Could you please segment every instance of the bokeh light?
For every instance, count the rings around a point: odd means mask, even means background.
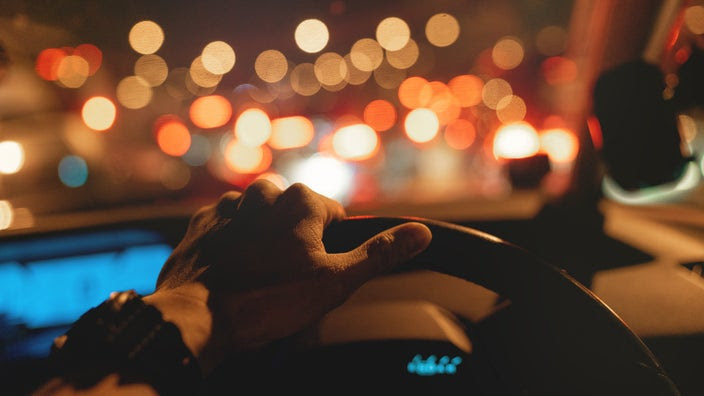
[[[408,42],[410,38],[410,29],[405,21],[397,17],[389,17],[382,20],[378,25],[376,31],[376,38],[381,47],[389,51],[397,51],[403,48]]]
[[[309,63],[303,63],[298,65],[291,71],[290,78],[290,83],[293,90],[300,95],[305,96],[311,96],[318,92],[321,88],[320,83],[316,77],[313,64]]]
[[[82,118],[85,125],[94,130],[99,131],[104,131],[110,128],[114,123],[116,119],[116,106],[110,99],[100,96],[89,98],[84,104],[82,110]]]
[[[332,52],[328,52],[320,55],[316,60],[314,64],[314,72],[316,77],[321,84],[329,86],[334,86],[343,82],[345,77],[347,74],[347,67],[343,57],[336,53]]]
[[[208,70],[204,65],[202,57],[198,55],[193,61],[189,69],[189,75],[193,82],[199,86],[199,87],[210,88],[214,87],[218,85],[222,79],[222,75],[213,73]]]
[[[257,76],[262,80],[269,83],[276,83],[284,78],[288,70],[288,62],[284,54],[276,50],[271,49],[261,52],[256,58],[254,66]]]
[[[353,65],[358,69],[362,71],[371,72],[380,66],[384,57],[383,49],[379,43],[373,39],[367,38],[362,38],[354,43],[350,51],[350,58]]]
[[[250,174],[261,173],[267,170],[271,164],[272,158],[271,151],[267,146],[263,145],[253,147],[249,145],[244,144],[236,139],[230,140],[225,149],[225,161],[228,168],[237,173],[246,174]]]
[[[210,73],[217,75],[222,75],[231,71],[235,64],[236,60],[235,52],[230,45],[223,41],[214,41],[207,44],[204,48],[201,55],[201,60],[204,67]]]
[[[364,71],[359,69],[352,63],[350,54],[348,54],[343,57],[345,61],[347,73],[345,77],[345,81],[352,85],[359,85],[364,84],[368,80],[371,75],[371,71]]]
[[[90,65],[85,59],[77,55],[70,55],[62,58],[59,63],[57,70],[57,79],[62,85],[68,88],[78,88],[82,86],[88,78],[90,70]]]
[[[506,80],[499,78],[495,78],[486,82],[482,90],[482,101],[488,108],[496,110],[500,101],[505,97],[512,95],[513,91],[511,85]]]
[[[439,81],[431,81],[428,85],[432,91],[431,99],[426,107],[432,110],[437,115],[440,125],[445,125],[458,117],[461,112],[460,102],[452,93],[447,85]]]
[[[207,129],[220,127],[226,124],[230,119],[232,115],[232,107],[229,101],[224,97],[220,95],[202,96],[193,101],[190,107],[189,114],[191,121],[200,128]]]
[[[58,69],[61,62],[67,55],[64,50],[57,48],[48,48],[41,51],[36,58],[35,67],[36,72],[42,79],[50,81],[56,81],[58,78]]]
[[[296,27],[294,35],[295,41],[299,48],[305,52],[310,53],[316,53],[322,50],[327,44],[329,40],[329,32],[325,23],[317,19],[308,19],[303,21]]]
[[[420,52],[418,45],[414,40],[409,38],[407,44],[399,50],[391,51],[386,51],[386,58],[389,64],[395,68],[400,69],[407,69],[414,65],[418,59]]]
[[[263,111],[256,108],[248,109],[241,113],[235,123],[234,129],[235,135],[239,141],[238,144],[252,147],[256,147],[264,144],[270,138],[272,131],[272,126],[269,116]]]
[[[321,87],[327,91],[332,92],[337,92],[343,89],[347,86],[347,82],[343,79],[342,81],[337,84],[333,85],[329,85],[323,84],[321,82]]]
[[[333,134],[332,143],[333,149],[337,155],[346,160],[364,160],[369,158],[376,154],[379,144],[379,140],[377,134],[370,126],[363,124],[355,124],[342,127]]]
[[[568,35],[565,29],[559,26],[554,25],[550,25],[541,29],[536,36],[536,48],[543,56],[554,56],[562,54],[566,48]]]
[[[122,106],[131,109],[139,109],[149,105],[153,95],[152,89],[147,81],[140,77],[136,76],[129,76],[121,80],[118,84],[116,90],[117,99]]]
[[[375,130],[380,132],[388,130],[395,124],[397,116],[395,107],[389,102],[380,98],[379,100],[375,100],[367,104],[363,112],[363,116],[364,122]]]
[[[437,134],[440,124],[437,115],[432,110],[425,108],[420,108],[412,110],[408,113],[404,121],[405,133],[413,142],[420,143],[430,142]]]
[[[159,86],[166,81],[169,72],[167,63],[163,58],[157,55],[151,54],[142,56],[135,62],[134,71],[135,75],[144,79],[150,87],[155,87]]]
[[[577,155],[579,146],[578,140],[574,133],[564,129],[557,128],[541,132],[540,137],[540,147],[549,157],[551,161],[559,163],[566,163],[574,161]]]
[[[100,68],[102,64],[103,55],[101,50],[96,46],[92,44],[85,43],[77,46],[74,50],[73,54],[81,57],[87,61],[89,65],[89,76],[94,75]]]
[[[551,85],[554,85],[566,83],[573,81],[578,77],[578,70],[576,62],[568,58],[558,56],[554,56],[544,60],[541,65],[541,71],[547,83]]]
[[[272,132],[268,143],[272,148],[281,150],[302,147],[308,145],[312,140],[314,136],[314,125],[308,118],[301,116],[294,116],[273,119],[271,123],[272,127]]]
[[[704,34],[704,6],[698,5],[688,7],[685,11],[684,20],[685,24],[690,31],[695,34]]]
[[[192,166],[202,166],[210,159],[212,152],[212,146],[209,139],[203,135],[193,134],[191,137],[191,143],[189,149],[182,157],[183,161]]]
[[[78,156],[73,155],[69,155],[62,158],[58,167],[58,175],[61,182],[68,187],[74,188],[82,186],[86,183],[88,176],[88,166],[84,159]]]
[[[290,172],[289,180],[293,183],[299,182],[305,184],[314,191],[325,196],[343,202],[352,185],[354,177],[354,172],[351,166],[333,157],[321,154],[316,154],[293,166]]]
[[[515,95],[504,96],[498,103],[496,113],[497,117],[502,123],[507,124],[521,121],[525,118],[527,111],[527,107],[523,99]]]
[[[496,158],[513,159],[529,157],[536,154],[540,149],[540,140],[537,132],[529,123],[522,122],[512,124],[504,125],[496,132],[493,142],[493,153]]]
[[[428,82],[424,77],[414,76],[406,79],[399,85],[398,92],[399,101],[400,101],[402,105],[410,109],[420,108],[428,104],[433,94],[432,88],[428,84]]]
[[[0,174],[13,174],[19,171],[23,166],[25,159],[25,153],[23,147],[17,142],[9,140],[0,142]]]
[[[455,17],[446,13],[441,13],[433,15],[427,22],[425,29],[426,37],[430,43],[438,47],[445,47],[451,45],[458,39],[460,32],[460,27],[459,23]]]
[[[9,228],[12,224],[14,219],[14,211],[12,206],[9,201],[5,200],[0,200],[0,230],[4,230]]]
[[[463,119],[456,119],[448,124],[445,128],[444,137],[445,141],[448,145],[450,147],[457,150],[463,150],[472,146],[476,136],[476,130],[474,126],[470,121]]]
[[[159,148],[165,153],[172,156],[181,156],[188,152],[191,144],[191,136],[187,127],[181,122],[174,119],[163,122],[157,119],[156,137]]]
[[[452,93],[458,100],[462,108],[463,107],[472,107],[482,102],[482,92],[484,84],[480,78],[474,75],[460,75],[453,78],[449,81],[448,85]]]
[[[495,65],[501,69],[506,70],[510,70],[516,68],[523,61],[524,55],[524,51],[523,46],[519,40],[513,37],[506,37],[499,40],[494,46],[492,50],[492,59]]]
[[[162,46],[164,39],[164,34],[162,29],[156,22],[149,20],[145,20],[135,24],[131,29],[128,37],[131,47],[137,52],[145,55],[154,53]]]

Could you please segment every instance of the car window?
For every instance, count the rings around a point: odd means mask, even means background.
[[[468,207],[463,202],[481,200],[487,206],[529,192],[517,207],[529,206],[533,196],[560,196],[573,185],[579,158],[603,145],[597,120],[589,116],[591,87],[603,67],[641,55],[663,10],[655,3],[616,6],[557,0],[443,1],[269,1],[246,2],[204,1],[97,2],[75,0],[61,3],[20,1],[5,5],[0,13],[0,196],[3,228],[27,226],[34,216],[138,204],[202,202],[230,189],[242,189],[257,178],[266,178],[283,188],[300,181],[358,211],[392,211],[400,205],[441,206],[452,212]],[[666,19],[666,33],[686,31],[677,37],[696,37],[702,6],[675,7],[674,18]],[[695,117],[680,117],[689,143],[698,141]],[[682,44],[670,49],[669,60],[683,57]],[[593,157],[586,160],[587,167],[599,168]]]

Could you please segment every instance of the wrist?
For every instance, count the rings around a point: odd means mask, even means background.
[[[161,312],[164,320],[174,323],[181,333],[183,341],[186,346],[196,358],[204,374],[209,374],[219,362],[218,354],[209,347],[211,341],[213,325],[212,314],[208,304],[209,291],[200,283],[192,283],[169,289],[161,289],[143,298],[146,303],[155,307]]]
[[[203,375],[196,358],[184,341],[180,329],[176,324],[165,319],[161,311],[131,290],[123,292],[114,292],[107,300],[83,314],[64,335],[56,338],[50,354],[50,363],[57,377],[62,378],[66,383],[81,387],[95,383],[113,374],[118,374],[125,383],[139,383],[148,384],[161,393],[171,393],[184,390],[195,391],[200,387]]]

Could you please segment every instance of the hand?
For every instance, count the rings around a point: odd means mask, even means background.
[[[341,220],[346,216],[343,207],[337,202],[318,194],[301,184],[294,184],[283,192],[268,181],[258,180],[241,193],[227,192],[216,204],[202,209],[194,215],[184,238],[163,267],[157,283],[157,291],[144,299],[163,312],[166,319],[174,322],[181,329],[185,342],[198,358],[205,373],[212,371],[228,352],[250,349],[293,334],[318,320],[329,311],[341,304],[364,282],[425,250],[431,239],[430,229],[419,223],[406,223],[381,232],[353,250],[345,253],[328,254],[322,242],[323,229],[332,222]]]

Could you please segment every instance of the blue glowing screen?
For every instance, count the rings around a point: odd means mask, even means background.
[[[446,375],[453,375],[457,373],[457,368],[462,362],[462,358],[458,356],[453,357],[445,356],[438,357],[435,355],[431,355],[425,359],[419,354],[414,356],[412,360],[407,365],[407,372],[421,376]]]
[[[107,299],[111,291],[133,289],[142,294],[153,292],[159,271],[173,249],[156,233],[139,230],[120,230],[16,242],[0,244],[0,322],[9,325],[22,325],[32,329],[69,324],[76,320],[83,312]]]

